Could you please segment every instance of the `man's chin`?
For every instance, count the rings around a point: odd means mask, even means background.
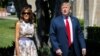
[[[64,16],[68,16],[68,14],[63,14]]]

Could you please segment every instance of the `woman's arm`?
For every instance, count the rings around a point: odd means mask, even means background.
[[[38,49],[41,47],[39,37],[38,36],[36,27],[37,27],[35,23],[34,24],[34,35],[36,43],[36,45]]]
[[[19,56],[19,42],[18,44],[19,36],[19,25],[20,25],[18,21],[16,24],[16,27],[15,32],[16,30],[15,35],[15,43],[16,55]]]

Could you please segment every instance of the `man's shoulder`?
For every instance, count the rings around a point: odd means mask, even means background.
[[[54,21],[52,22],[57,21],[63,18],[60,16],[56,16],[58,17],[53,17],[51,21]]]
[[[75,22],[79,22],[79,19],[77,17],[73,16],[71,16],[71,19]]]
[[[57,20],[64,17],[60,16],[57,16],[52,18],[54,19],[52,20]]]
[[[73,19],[79,19],[76,17],[71,15],[70,17]]]
[[[61,15],[56,17],[54,18],[62,18],[64,16]]]

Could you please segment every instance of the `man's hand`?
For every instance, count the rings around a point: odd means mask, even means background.
[[[82,55],[85,56],[86,54],[86,48],[83,48],[82,51]]]
[[[62,56],[62,52],[61,49],[57,49],[56,52],[57,55]]]

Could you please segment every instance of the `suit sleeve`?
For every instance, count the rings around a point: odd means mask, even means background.
[[[57,28],[56,30],[56,25],[54,21],[55,20],[51,20],[50,28],[50,32],[49,32],[51,44],[54,51],[57,51],[55,50],[59,49],[58,43],[57,40],[56,32]]]
[[[82,32],[80,24],[78,20],[77,19],[78,29],[78,34],[79,40],[81,47],[82,48],[86,48],[86,45],[83,32]]]

